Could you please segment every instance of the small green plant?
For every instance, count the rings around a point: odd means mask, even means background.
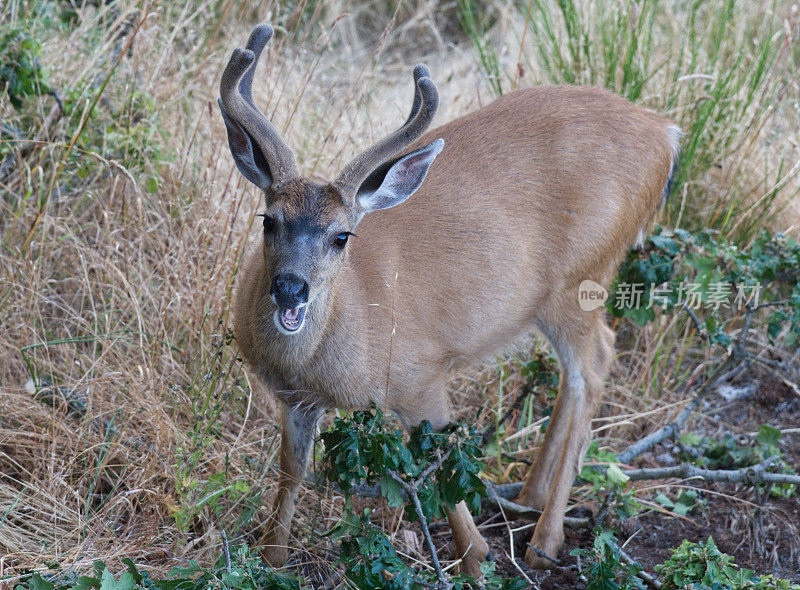
[[[1,128],[0,155],[0,175],[12,175],[14,181],[26,178],[34,167],[49,181],[37,183],[31,192],[38,192],[38,207],[43,211],[53,194],[86,196],[92,192],[88,188],[110,169],[151,194],[156,192],[162,181],[164,163],[174,159],[174,150],[165,148],[169,132],[160,122],[158,105],[152,96],[131,79],[124,49],[127,39],[121,35],[117,38],[113,55],[100,71],[90,69],[66,80],[48,75],[38,62],[43,40],[63,35],[76,22],[55,2],[24,3],[19,20],[0,24],[0,89],[17,111],[7,112]],[[84,44],[87,54],[104,42],[98,28],[75,40]],[[44,108],[41,97],[52,93],[56,103],[53,108]],[[120,81],[128,73],[128,80]]]
[[[736,566],[732,557],[720,551],[710,536],[706,542],[694,543],[685,539],[678,548],[672,550],[672,556],[662,564],[655,566],[655,570],[662,576],[661,585],[662,590],[742,590],[746,589],[763,590],[800,590],[800,585],[770,575],[758,576],[754,571]],[[579,557],[580,572],[586,579],[586,590],[638,590],[646,587],[642,579],[651,577],[642,571],[641,566],[624,553],[613,534],[607,530],[596,530],[592,549],[575,549],[570,554]]]
[[[345,565],[347,578],[359,588],[409,588],[421,575],[407,566],[397,554],[389,539],[381,529],[370,522],[371,510],[367,507],[360,516],[353,510],[352,498],[348,498],[343,517],[340,523],[331,533],[331,538],[341,541],[340,561]]]
[[[483,465],[479,458],[482,454],[479,437],[474,428],[461,425],[452,425],[438,432],[434,431],[429,421],[425,421],[413,429],[406,443],[402,430],[390,428],[379,408],[373,411],[356,411],[351,417],[337,418],[331,430],[321,435],[325,447],[324,460],[326,479],[340,485],[345,492],[350,492],[357,483],[380,484],[382,493],[393,507],[404,505],[402,485],[424,477],[417,487],[424,516],[429,520],[443,516],[444,505],[451,508],[464,499],[472,511],[479,511],[481,497],[486,496],[486,488],[479,475]],[[407,514],[412,521],[418,518],[416,508],[406,504]]]
[[[800,585],[776,578],[771,575],[758,577],[752,570],[737,567],[732,557],[720,551],[710,536],[706,542],[695,543],[684,540],[667,561],[655,568],[663,577],[662,590],[706,589],[733,590],[749,588],[758,589],[774,589],[793,590],[800,589]]]
[[[690,312],[708,342],[726,348],[731,345],[730,331],[743,317],[752,316],[761,311],[747,327],[754,327],[759,323],[767,327],[767,335],[774,341],[781,338],[788,347],[796,347],[800,340],[800,244],[788,236],[762,232],[747,247],[740,247],[708,230],[691,233],[678,229],[671,233],[657,226],[642,250],[631,250],[620,270],[607,303],[607,309],[616,317],[630,317],[640,325],[644,325],[655,318],[656,308],[668,313]]]
[[[700,498],[696,490],[681,490],[679,494],[673,499],[663,493],[659,493],[655,499],[658,503],[677,515],[684,516],[695,510],[701,510],[706,501]]]
[[[629,590],[646,588],[642,580],[637,577],[641,568],[639,564],[627,561],[622,555],[616,539],[610,530],[596,530],[592,549],[576,549],[571,552],[572,555],[580,558],[581,567],[580,571],[587,579],[586,590]]]
[[[229,512],[232,506],[238,506],[236,521],[225,524],[235,536],[241,532],[261,506],[262,494],[260,488],[251,486],[243,476],[234,477],[231,473],[230,457],[226,456],[223,469],[210,472],[208,466],[214,464],[209,458],[213,455],[221,431],[220,422],[224,411],[241,388],[236,377],[241,367],[237,359],[229,355],[233,338],[232,331],[212,336],[211,353],[203,355],[196,373],[197,379],[190,384],[187,396],[192,410],[194,426],[188,434],[188,442],[178,449],[176,459],[176,492],[178,496],[178,506],[173,515],[180,530],[187,530],[204,510],[218,518]]]
[[[591,441],[584,460],[584,465],[580,471],[579,478],[591,485],[591,493],[599,498],[605,506],[611,507],[618,518],[624,520],[641,512],[641,505],[636,500],[633,495],[634,490],[629,483],[630,478],[621,471],[617,462],[615,453],[605,449],[600,449],[597,441]],[[608,464],[605,468],[601,464]]]

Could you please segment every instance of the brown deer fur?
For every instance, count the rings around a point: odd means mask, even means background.
[[[276,566],[286,559],[294,499],[303,478],[317,422],[326,409],[380,406],[410,426],[427,419],[440,428],[452,417],[445,385],[453,374],[490,358],[535,329],[553,345],[561,364],[560,390],[547,434],[517,502],[543,510],[530,544],[554,558],[563,540],[562,520],[573,481],[589,441],[591,418],[598,405],[613,356],[614,335],[605,323],[603,307],[587,313],[578,306],[578,285],[587,278],[608,287],[624,254],[643,234],[661,205],[677,153],[680,131],[667,119],[602,89],[559,86],[516,90],[477,111],[430,131],[402,153],[444,138],[444,146],[417,192],[401,205],[358,218],[335,186],[318,184],[298,178],[265,190],[268,213],[281,223],[355,230],[340,256],[319,265],[316,250],[304,251],[296,244],[286,248],[268,240],[250,258],[241,273],[235,305],[235,337],[250,368],[284,404],[279,491],[267,538],[267,558]],[[289,264],[311,284],[304,329],[290,336],[277,329],[269,285],[278,269]],[[467,572],[475,575],[488,550],[463,503],[449,513],[456,549]],[[549,567],[548,559],[529,548],[524,559],[532,567]]]

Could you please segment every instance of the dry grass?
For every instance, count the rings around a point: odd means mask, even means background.
[[[42,34],[42,58],[54,89],[80,89],[68,99],[79,107],[49,126],[43,123],[54,108],[52,98],[33,99],[22,111],[0,102],[0,119],[38,139],[0,183],[0,575],[55,560],[80,570],[100,558],[111,564],[123,556],[160,571],[188,559],[210,560],[218,555],[220,528],[235,529],[257,543],[266,508],[258,509],[251,521],[236,523],[249,505],[270,494],[277,433],[271,400],[251,391],[235,348],[225,342],[231,323],[229,304],[240,260],[259,232],[249,230],[260,198],[234,170],[214,101],[224,59],[258,20],[270,20],[282,27],[258,79],[256,98],[296,150],[301,167],[310,174],[329,175],[342,161],[404,119],[411,100],[410,62],[428,61],[442,94],[441,122],[473,110],[493,98],[451,5],[433,0],[416,0],[397,9],[379,2],[356,7],[334,0],[280,7],[228,0],[154,4],[123,0],[117,4],[80,7],[76,26],[55,28],[37,16],[30,26]],[[603,443],[618,448],[663,423],[678,410],[676,391],[708,353],[693,349],[686,326],[672,320],[638,331],[621,325],[623,343],[602,416],[594,423]],[[767,177],[775,179],[773,157],[797,158],[798,49],[790,43],[772,75],[787,81],[784,98],[762,128],[740,134],[750,171],[769,161]],[[485,423],[508,406],[523,383],[513,354],[492,366],[454,380],[454,395],[467,418],[488,401]],[[507,77],[515,79],[525,12],[495,1],[491,33]],[[302,502],[296,532],[311,547],[337,514],[337,498],[310,494]],[[798,228],[800,202],[795,197],[796,178],[785,169],[776,182],[785,211],[771,222],[776,229]],[[702,194],[720,198],[743,183],[714,172],[685,184],[688,201],[694,185],[721,187]],[[798,37],[798,10],[789,5],[779,7],[787,40]],[[523,458],[537,444],[536,435],[517,438],[508,453]],[[29,391],[55,382],[73,406]],[[525,463],[501,461],[495,468],[511,480],[522,476]],[[0,22],[13,23],[31,9],[27,2],[14,2]],[[214,474],[225,474],[217,506],[209,497]],[[686,95],[671,114],[686,117],[697,97]],[[400,516],[385,511],[386,525],[397,532]],[[520,84],[538,83],[540,74],[530,68]],[[85,127],[80,122],[95,98],[99,98]],[[753,195],[773,190],[754,181]],[[507,434],[528,423],[514,419]],[[528,35],[524,54],[535,54]]]

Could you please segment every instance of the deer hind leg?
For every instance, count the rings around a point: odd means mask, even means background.
[[[457,560],[461,559],[459,569],[472,577],[481,578],[480,564],[489,558],[489,548],[477,527],[466,503],[462,500],[453,509],[445,508],[445,512],[452,532]],[[428,397],[428,402],[417,400],[395,410],[408,428],[425,420],[429,420],[435,430],[439,430],[445,427],[451,420],[449,407],[446,401],[447,397],[444,382],[428,388],[424,388],[428,391],[435,391],[440,395]]]
[[[282,412],[282,432],[278,491],[273,512],[268,521],[264,541],[265,546],[262,555],[266,562],[275,567],[283,566],[288,556],[288,544],[295,500],[300,486],[305,476],[318,422],[324,413],[322,409],[306,406],[293,407],[283,403]]]
[[[613,357],[614,334],[604,322],[600,309],[595,312],[580,312],[580,316],[563,314],[541,327],[555,349],[561,365],[560,387],[555,406],[543,443],[516,502],[543,510],[524,558],[530,567],[543,569],[553,565],[544,555],[554,558],[563,541],[563,519],[574,478],[578,472],[590,440],[591,419],[601,398],[604,385]]]

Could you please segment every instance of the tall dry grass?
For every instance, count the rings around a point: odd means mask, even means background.
[[[55,560],[79,570],[97,559],[131,558],[159,571],[189,558],[207,561],[218,554],[220,529],[257,543],[266,512],[261,502],[270,495],[277,434],[272,401],[250,387],[230,335],[229,305],[240,261],[259,233],[251,230],[260,197],[234,170],[214,101],[224,61],[258,20],[273,21],[278,32],[255,84],[257,100],[295,148],[301,168],[311,175],[328,175],[357,151],[404,119],[411,98],[410,65],[428,61],[442,93],[441,122],[473,110],[494,97],[488,74],[499,76],[500,89],[542,82],[571,70],[577,83],[593,82],[594,62],[572,61],[549,73],[541,55],[571,41],[554,14],[549,50],[536,14],[526,3],[478,3],[473,26],[464,20],[463,5],[432,0],[354,4],[330,0],[273,3],[196,0],[174,3],[133,0],[80,4],[69,23],[58,17],[58,4],[13,0],[0,18],[2,26],[21,26],[42,43],[41,61],[50,87],[62,94],[64,111],[49,94],[31,98],[17,109],[2,94],[2,157],[12,159],[0,181],[0,575]],[[732,151],[685,181],[676,199],[681,223],[704,223],[734,193],[746,206],[763,207],[758,195],[774,193],[773,208],[755,221],[796,230],[797,115],[798,14],[791,4],[756,3],[737,10],[736,39],[749,34],[766,9],[776,14],[774,35],[780,49],[766,74],[770,83],[734,124]],[[628,333],[596,436],[617,447],[668,418],[679,387],[707,353],[693,348],[684,324],[669,322]],[[683,2],[654,7],[651,58],[644,71],[656,70],[640,100],[686,122],[707,97],[702,78],[671,82],[681,89],[671,94],[664,70],[690,77],[721,74],[662,62],[679,36]],[[454,393],[466,417],[490,400],[481,420],[501,414],[522,386],[519,365],[512,354],[496,365],[455,380]],[[336,515],[336,499],[312,495],[302,503],[296,532],[308,547],[327,547],[318,535]],[[515,438],[506,450],[522,459],[538,442],[535,435]],[[481,67],[472,50],[476,41],[497,60],[494,74]],[[602,48],[599,28],[584,21],[588,42]],[[600,3],[588,1],[578,6],[595,20]],[[524,464],[503,464],[508,477],[520,477]],[[526,419],[511,428],[524,428],[536,420],[529,407]]]

